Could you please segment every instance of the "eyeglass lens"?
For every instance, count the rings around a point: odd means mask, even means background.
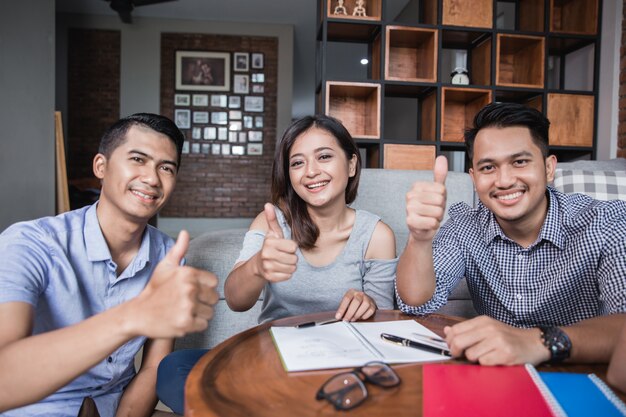
[[[342,373],[331,378],[323,387],[323,396],[331,402],[338,409],[349,409],[357,406],[368,396],[367,391],[365,386],[359,377],[354,373]]]
[[[380,386],[385,387],[391,387],[399,384],[400,380],[396,373],[394,372],[392,368],[385,364],[381,363],[372,363],[370,364],[365,364],[360,370],[365,376],[367,381]]]

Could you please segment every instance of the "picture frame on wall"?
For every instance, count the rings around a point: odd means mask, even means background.
[[[253,116],[248,116],[244,115],[243,118],[243,127],[248,129],[252,129],[254,127],[253,122],[254,124],[254,120]]]
[[[244,103],[244,110],[250,112],[263,112],[264,108],[263,96],[245,96]]]
[[[255,116],[254,119],[254,124],[255,128],[263,128],[264,123],[263,120],[263,116]]]
[[[176,61],[175,70],[176,90],[217,91],[230,91],[230,54],[222,52],[186,51],[176,51]]]
[[[175,109],[175,123],[179,129],[189,129],[191,125],[191,114],[190,110],[186,109]]]
[[[208,95],[206,94],[193,94],[192,99],[192,105],[195,106],[200,106],[207,107],[208,105]]]
[[[226,95],[221,94],[219,95],[211,95],[211,107],[227,107],[227,100],[228,96]]]
[[[249,69],[249,54],[246,52],[235,52],[234,55],[234,71],[248,71]]]
[[[252,76],[252,82],[255,83],[264,83],[265,81],[264,73],[253,73]]]
[[[241,107],[241,97],[239,96],[229,96],[228,103],[228,107],[237,109]]]
[[[220,155],[221,151],[221,145],[219,144],[212,144],[211,149],[211,154],[214,155]]]
[[[226,112],[212,112],[211,115],[211,123],[213,124],[222,125],[226,125],[228,121],[228,113]]]
[[[240,145],[235,145],[231,147],[231,151],[232,155],[236,155],[240,156],[245,154],[245,147]]]
[[[249,131],[248,134],[248,140],[251,142],[262,142],[263,138],[263,132],[261,131]]]
[[[233,84],[234,82],[233,91],[234,93],[239,94],[248,94],[249,92],[249,76],[247,75],[239,74],[235,74]]]
[[[218,130],[218,140],[227,140],[228,134],[228,129],[225,127],[219,127]]]
[[[251,143],[247,144],[247,154],[250,155],[262,155],[263,153],[263,145],[259,143]]]
[[[216,127],[211,126],[209,127],[205,127],[204,130],[204,139],[207,140],[215,140],[217,136],[217,131]]]
[[[190,104],[190,95],[188,94],[175,94],[174,101],[174,105],[177,106],[189,106]]]
[[[197,112],[199,111],[194,111],[193,114],[193,123],[208,123],[209,121],[209,112],[203,111]]]
[[[242,118],[242,112],[238,110],[230,110],[229,113],[229,119],[232,120],[241,120]]]
[[[252,92],[255,93],[264,93],[264,85],[262,84],[253,84],[252,87]]]
[[[251,67],[254,69],[263,69],[264,67],[264,54],[262,53],[254,53],[250,54],[252,55],[251,61],[252,61]]]
[[[193,127],[192,132],[192,138],[195,139],[201,139],[202,137],[202,131],[200,127]]]

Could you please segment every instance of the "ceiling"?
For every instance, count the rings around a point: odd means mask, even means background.
[[[300,117],[314,112],[315,71],[315,50],[316,0],[179,0],[164,3],[137,7],[132,12],[133,18],[147,17],[198,20],[210,20],[283,24],[294,25],[294,56],[293,117]],[[117,15],[109,6],[109,2],[104,0],[56,0],[56,12],[104,15]]]

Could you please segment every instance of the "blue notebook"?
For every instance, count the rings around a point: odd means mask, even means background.
[[[539,372],[540,377],[567,416],[571,417],[584,416],[601,416],[605,417],[622,416],[626,416],[626,406],[608,386],[594,374],[559,373],[557,372]]]

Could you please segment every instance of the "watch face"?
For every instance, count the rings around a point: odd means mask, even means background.
[[[463,85],[468,85],[469,83],[469,79],[467,75],[465,74],[455,74],[452,78],[452,84]]]

